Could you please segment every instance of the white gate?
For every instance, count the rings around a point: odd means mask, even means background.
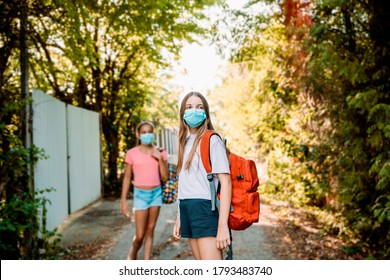
[[[98,113],[68,105],[38,90],[33,90],[32,94],[33,100],[33,144],[39,148],[43,149],[47,159],[40,159],[34,168],[34,185],[36,190],[41,190],[52,187],[55,191],[43,194],[51,202],[47,207],[47,229],[51,230],[58,226],[67,216],[93,202],[101,196],[101,158],[99,117]]]

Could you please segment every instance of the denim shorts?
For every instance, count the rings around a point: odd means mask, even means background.
[[[206,199],[184,199],[186,200],[181,200],[179,205],[180,209],[181,236],[185,238],[216,237],[217,233],[219,216],[217,211],[211,211],[211,201]]]
[[[133,209],[136,210],[145,210],[152,206],[162,206],[162,188],[163,187],[159,186],[155,188],[150,190],[145,190],[134,187],[133,202]]]

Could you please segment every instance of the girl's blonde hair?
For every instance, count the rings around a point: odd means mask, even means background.
[[[184,165],[184,169],[189,169],[192,160],[196,151],[197,146],[198,146],[201,139],[206,130],[214,130],[210,117],[209,108],[208,102],[202,94],[198,92],[189,92],[183,99],[181,103],[180,110],[180,124],[179,128],[178,149],[178,157],[177,170],[179,173]],[[189,154],[188,159],[184,164],[183,161],[185,143],[189,132],[189,126],[185,122],[183,118],[187,100],[193,96],[199,97],[202,101],[204,109],[206,115],[206,119],[203,123],[198,129],[198,132],[195,139],[194,144]]]

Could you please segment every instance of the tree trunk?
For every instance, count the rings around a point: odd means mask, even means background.
[[[103,115],[103,133],[106,143],[108,153],[107,168],[107,173],[105,177],[104,192],[105,195],[110,195],[110,196],[118,194],[120,191],[120,183],[117,176],[118,171],[117,162],[118,157],[119,153],[119,132],[118,128],[115,124],[115,120],[111,119],[104,114]]]

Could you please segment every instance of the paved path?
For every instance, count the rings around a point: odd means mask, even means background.
[[[94,255],[93,259],[119,260],[126,258],[134,232],[134,222],[124,218],[119,211],[119,200],[99,200],[83,210],[71,216],[60,226],[59,231],[63,236],[61,243],[64,247],[80,248],[80,250],[86,250],[93,247],[98,251]],[[193,258],[189,244],[187,239],[174,240],[172,236],[174,218],[176,217],[177,203],[170,205],[163,205],[155,231],[154,249],[152,255],[153,259],[170,260],[192,260]],[[260,215],[260,221],[244,231],[233,231],[233,251],[235,260],[269,260],[276,259],[271,249],[267,244],[267,237],[263,230],[264,227],[270,226],[262,221],[262,215]],[[144,252],[140,251],[137,258],[142,258]],[[129,206],[132,207],[132,201],[129,199]]]

